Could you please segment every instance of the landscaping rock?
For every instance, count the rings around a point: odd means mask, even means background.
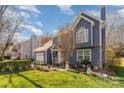
[[[1,69],[1,72],[7,71],[5,69]]]
[[[70,64],[66,63],[65,68],[67,70],[71,69],[69,67],[69,65]]]
[[[50,70],[48,66],[42,66],[43,71],[45,71],[45,72]]]
[[[58,71],[65,71],[65,69],[58,69]]]
[[[19,70],[22,70],[22,67],[18,67]]]
[[[86,73],[88,74],[92,74],[92,72],[91,67],[87,67],[87,69]]]
[[[94,72],[92,72],[92,75],[99,77],[106,79],[108,78],[108,75],[103,73],[99,73],[98,71],[98,73]]]
[[[109,76],[109,79],[114,81],[118,79],[117,78],[113,76]]]

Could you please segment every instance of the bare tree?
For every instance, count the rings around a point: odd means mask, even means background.
[[[2,16],[7,8],[9,6],[5,5],[0,5],[0,18],[1,20]]]
[[[74,43],[73,31],[70,25],[68,24],[66,25],[61,28],[60,29],[57,35],[57,44],[61,47],[61,51],[63,55],[64,61],[66,63],[68,63],[70,59],[71,55],[72,56],[74,49],[74,45],[73,47]]]
[[[3,45],[4,47],[2,51],[0,57],[0,59],[1,61],[6,51],[10,46],[13,42],[13,39],[16,33],[20,31],[19,28],[19,27],[22,22],[22,21],[16,14],[14,10],[13,11],[12,9],[10,14],[6,14],[9,12],[4,12],[4,16],[3,13],[3,12],[1,9],[2,12],[1,13],[3,16],[0,21],[0,41]],[[10,6],[9,8],[11,8]]]
[[[121,38],[123,38],[122,33],[123,35],[123,30],[121,26],[122,22],[122,19],[119,14],[108,14],[107,18],[106,27],[107,32],[106,39],[106,48],[110,48],[114,49],[118,47],[118,45],[119,47],[123,39]]]
[[[52,39],[52,36],[47,34],[48,35],[41,36],[41,44],[43,45],[47,42]]]

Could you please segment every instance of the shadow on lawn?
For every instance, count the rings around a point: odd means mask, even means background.
[[[115,72],[118,77],[124,77],[124,67],[117,65],[112,65],[112,68]]]
[[[44,88],[42,86],[34,82],[34,81],[23,75],[18,72],[6,72],[8,73],[4,73],[0,74],[0,75],[5,74],[10,74],[9,77],[8,81],[6,85],[4,85],[5,89],[10,83],[12,86],[12,87],[16,87],[13,82],[12,80],[13,74],[15,74],[25,79],[36,87],[39,88]]]
[[[12,81],[12,74],[11,72],[8,80],[8,82],[5,86],[4,84],[5,89],[8,85],[9,84],[11,84],[14,88],[15,86]]]
[[[31,83],[38,88],[44,88],[42,86],[36,83],[32,80],[25,76],[19,73],[14,73],[17,75],[25,79]]]

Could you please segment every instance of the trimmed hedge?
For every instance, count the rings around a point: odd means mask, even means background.
[[[28,68],[31,64],[32,61],[30,60],[18,60],[14,61],[0,61],[0,69],[1,73],[3,71],[12,71],[21,70],[28,69]]]

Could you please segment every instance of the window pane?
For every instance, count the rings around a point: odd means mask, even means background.
[[[77,57],[78,61],[84,60],[83,59],[83,51],[82,50],[78,50],[77,53],[77,55],[78,59]]]
[[[76,32],[76,42],[79,43],[88,42],[89,35],[88,34],[88,29],[86,29],[83,27],[82,26],[79,30],[79,31]]]
[[[78,56],[78,61],[82,61],[83,60],[83,56]]]
[[[78,51],[78,56],[83,56],[83,51],[79,50],[81,51]]]
[[[90,60],[91,56],[91,52],[90,54],[91,50],[90,49],[86,49],[85,51],[84,49],[84,60]]]
[[[84,54],[86,55],[90,55],[90,50],[84,50]]]
[[[88,37],[89,39],[88,34],[88,29],[85,30],[86,35],[85,38],[85,42],[88,42]]]
[[[84,56],[84,60],[86,60],[90,61],[90,56]]]
[[[82,31],[82,40],[81,40],[83,44],[85,36],[84,34],[84,31]]]
[[[76,32],[76,42],[78,42],[78,32]]]

